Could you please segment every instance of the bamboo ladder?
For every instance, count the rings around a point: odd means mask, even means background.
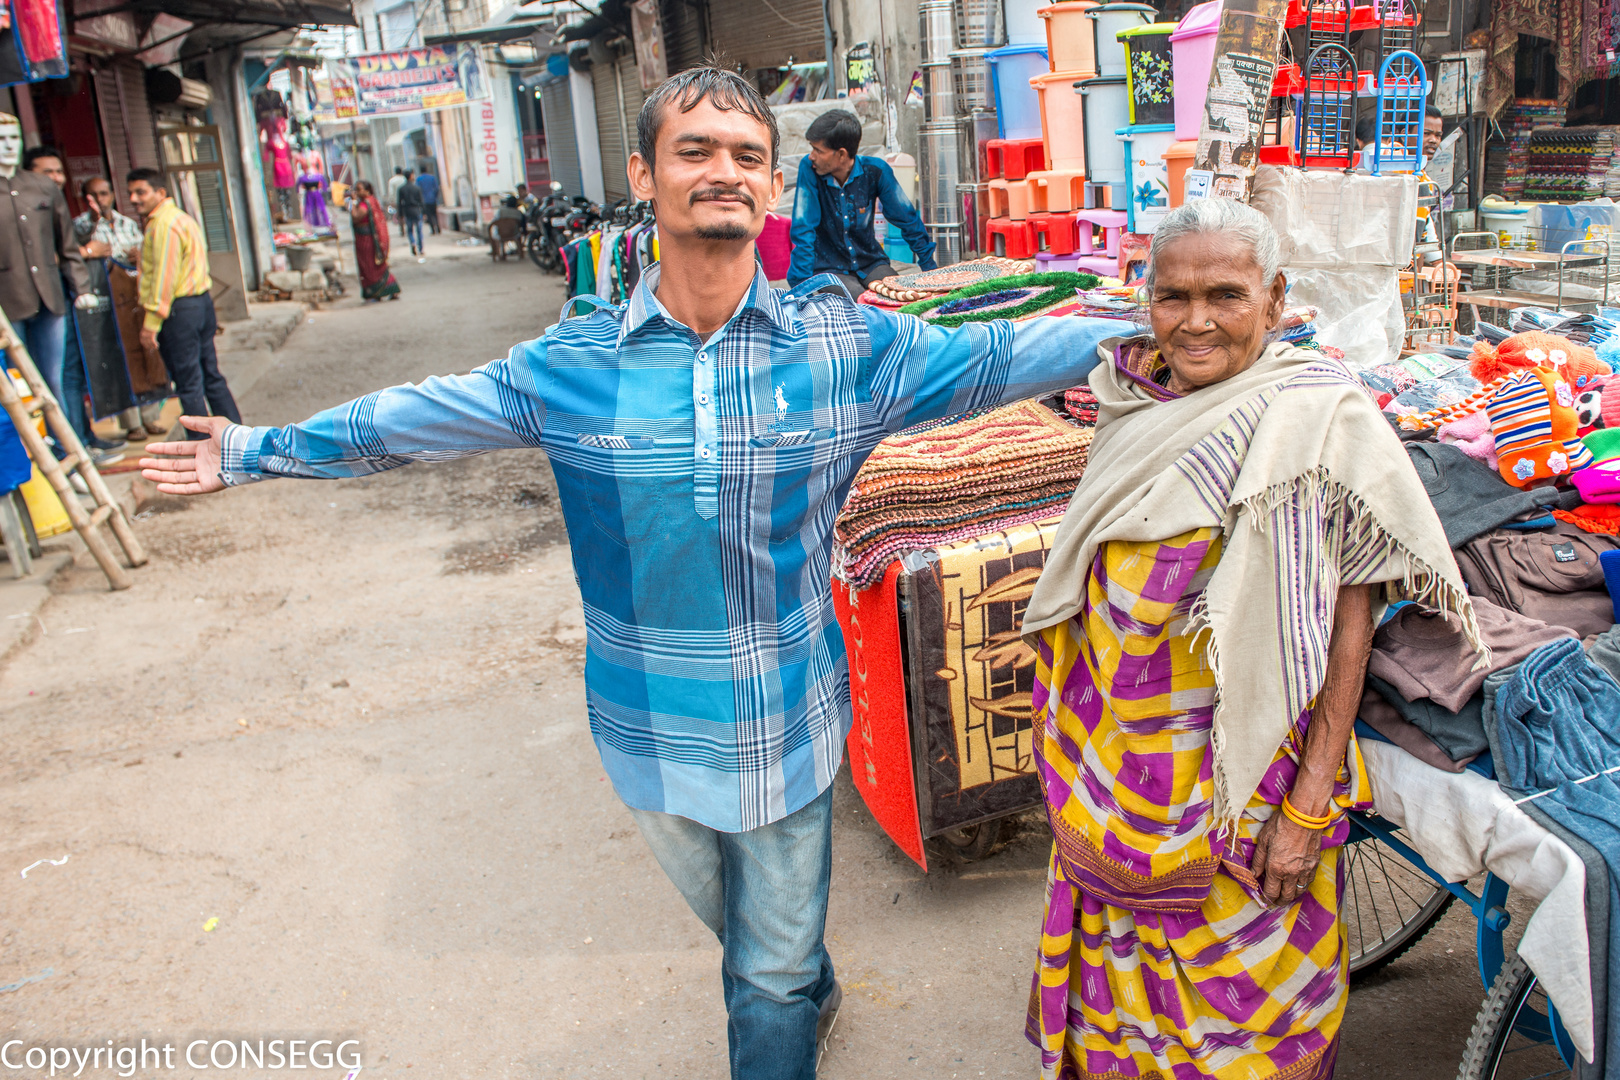
[[[121,506],[115,501],[87,450],[73,430],[8,317],[0,311],[0,349],[5,349],[7,366],[18,368],[36,403],[34,412],[42,412],[50,431],[69,456],[58,462],[34,424],[30,409],[25,405],[9,373],[0,370],[0,403],[25,446],[28,455],[56,492],[73,526],[105,574],[113,591],[129,588],[134,582],[127,569],[118,561],[100,527],[110,525],[132,568],[146,564],[147,556]],[[77,470],[97,506],[88,514],[72,487],[68,476]]]

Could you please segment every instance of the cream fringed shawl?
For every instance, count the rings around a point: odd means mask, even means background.
[[[1086,472],[1070,503],[1023,620],[1025,638],[1071,618],[1081,607],[1095,553],[1108,540],[1159,541],[1205,526],[1223,529],[1223,555],[1184,632],[1206,636],[1205,654],[1216,675],[1217,696],[1212,735],[1216,824],[1241,815],[1286,734],[1323,687],[1339,586],[1390,582],[1404,598],[1459,615],[1475,648],[1483,653],[1472,609],[1440,522],[1394,431],[1346,367],[1318,352],[1275,343],[1246,372],[1172,400],[1158,400],[1115,363],[1112,338],[1090,380],[1101,409]]]

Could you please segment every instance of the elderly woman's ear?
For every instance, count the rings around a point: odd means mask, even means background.
[[[1280,327],[1286,304],[1286,277],[1280,270],[1276,274],[1270,290],[1267,317],[1268,332],[1274,332]]]

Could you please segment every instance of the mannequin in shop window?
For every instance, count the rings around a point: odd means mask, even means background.
[[[293,192],[296,184],[291,145],[286,135],[287,121],[284,117],[272,116],[260,122],[260,138],[265,167],[265,176],[275,193],[274,206],[276,223],[284,223],[295,219]]]
[[[64,276],[78,299],[72,302],[83,309],[96,305],[88,274],[73,233],[70,209],[61,188],[46,176],[20,169],[22,131],[18,117],[0,112],[0,178],[0,218],[10,218],[14,227],[0,230],[0,307],[14,326],[47,383],[70,417],[82,412],[82,402],[69,402],[62,392],[69,297],[64,288]]]

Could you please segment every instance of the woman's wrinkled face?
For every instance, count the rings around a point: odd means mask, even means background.
[[[1223,381],[1246,370],[1258,359],[1268,333],[1280,323],[1285,299],[1285,279],[1280,273],[1268,282],[1249,247],[1216,234],[1193,233],[1172,242],[1157,254],[1149,313],[1156,341],[1171,370],[1169,389],[1182,394]]]

